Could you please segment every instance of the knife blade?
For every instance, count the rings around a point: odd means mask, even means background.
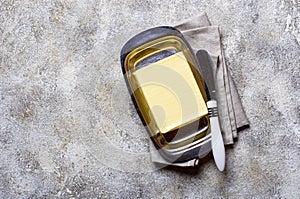
[[[214,64],[210,56],[207,51],[203,50],[199,50],[196,54],[200,67],[202,73],[208,89],[209,93],[207,105],[210,119],[211,139],[211,145],[214,159],[217,167],[220,171],[224,171],[225,165],[225,149],[223,140],[220,127],[218,113],[218,109],[216,95],[215,85],[214,81],[213,68]]]

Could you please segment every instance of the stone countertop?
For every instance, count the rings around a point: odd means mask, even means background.
[[[68,198],[72,197],[85,198],[249,198],[297,198],[300,194],[300,133],[299,129],[300,63],[300,0],[272,0],[250,1],[245,0],[225,1],[220,0],[212,1],[156,1],[129,0],[123,1],[70,1],[1,0],[0,5],[0,183],[0,198]],[[212,158],[208,157],[199,167],[192,169],[183,169],[172,167],[161,168],[153,166],[150,161],[147,135],[132,104],[125,85],[119,61],[119,55],[122,45],[135,34],[148,28],[163,25],[169,25],[205,11],[208,15],[212,24],[220,26],[225,57],[242,99],[243,105],[250,121],[250,128],[241,131],[237,142],[231,147],[226,149],[226,172],[219,173]]]

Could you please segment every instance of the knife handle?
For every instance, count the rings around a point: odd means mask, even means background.
[[[211,136],[212,150],[215,162],[217,166],[220,171],[224,171],[225,165],[225,149],[223,140],[220,128],[219,120],[218,118],[217,101],[215,100],[211,100],[207,102],[207,104],[210,120]]]

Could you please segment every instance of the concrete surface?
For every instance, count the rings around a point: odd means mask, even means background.
[[[115,1],[74,1],[0,0],[0,185],[0,198],[186,198],[300,198],[300,134],[299,130],[300,14],[300,0],[225,0],[203,1],[190,0],[184,1],[147,1],[137,0]],[[185,170],[171,167],[156,169],[149,160],[147,136],[128,96],[119,63],[119,52],[123,44],[132,36],[140,31],[154,26],[171,24],[206,10],[212,24],[221,26],[226,59],[235,80],[247,114],[251,123],[251,127],[241,132],[234,147],[226,149],[227,161],[226,173],[219,173],[210,156],[198,168]]]

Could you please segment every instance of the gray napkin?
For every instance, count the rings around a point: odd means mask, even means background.
[[[195,53],[201,49],[208,51],[212,58],[215,64],[214,70],[214,74],[216,74],[216,89],[220,122],[224,143],[226,145],[233,144],[235,139],[237,136],[237,129],[249,125],[249,123],[242,106],[240,98],[235,85],[224,59],[224,54],[221,43],[219,28],[218,26],[211,26],[206,13],[204,13],[188,19],[174,26],[176,28],[181,31],[193,49]],[[152,161],[164,164],[170,164],[163,159],[156,150],[152,143],[150,143],[150,148]],[[191,166],[195,163],[178,164],[177,166]]]

